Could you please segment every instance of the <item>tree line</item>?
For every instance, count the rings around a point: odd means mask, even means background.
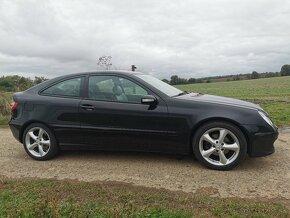
[[[44,77],[41,77],[35,76],[34,79],[28,78],[30,77],[26,77],[15,75],[11,76],[4,76],[0,77],[0,91],[11,92],[16,92],[25,90],[29,88],[46,80],[48,80]]]
[[[169,84],[174,85],[184,84],[201,83],[219,82],[224,81],[230,81],[241,80],[252,79],[265,78],[283,76],[290,76],[290,65],[283,65],[281,68],[280,72],[269,72],[259,73],[256,71],[251,72],[253,73],[246,74],[230,75],[222,76],[218,76],[199,78],[189,78],[189,79],[178,77],[180,76],[176,75],[171,76],[169,80],[167,79],[163,79],[163,81]]]
[[[170,80],[164,79],[162,80],[165,82],[172,85],[186,84],[199,83],[207,83],[212,82],[229,81],[238,80],[253,79],[273,77],[282,76],[290,76],[290,65],[283,65],[280,72],[271,72],[259,73],[254,71],[250,74],[240,74],[236,75],[218,76],[213,77],[195,78],[190,78],[188,79],[182,78],[177,75],[171,76]],[[46,77],[41,77],[35,76],[33,79],[16,75],[11,76],[4,76],[0,77],[0,91],[11,92],[16,92],[25,90],[48,79],[44,78]]]

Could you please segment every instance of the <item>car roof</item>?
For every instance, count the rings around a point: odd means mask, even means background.
[[[126,75],[130,75],[143,74],[143,73],[136,71],[115,70],[114,70],[98,70],[100,71],[87,72],[83,72],[70,74],[66,74],[50,79],[32,87],[26,90],[27,91],[32,91],[43,88],[44,87],[57,81],[60,80],[72,77],[86,75],[95,75],[99,74],[102,75],[107,74]]]
[[[143,74],[142,72],[134,71],[118,70],[99,70],[99,71],[83,72],[80,73],[66,74],[56,78],[65,77],[66,77],[82,75],[99,74],[104,74],[109,73],[107,74],[111,73],[123,75],[141,74]]]

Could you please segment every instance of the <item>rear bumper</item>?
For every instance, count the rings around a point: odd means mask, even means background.
[[[267,131],[263,128],[261,128],[265,131],[261,131],[256,132],[252,130],[254,130],[261,129],[256,127],[256,128],[251,127],[250,130],[249,138],[248,153],[251,157],[260,157],[269,155],[275,152],[274,143],[278,137],[278,129],[276,128],[268,129]]]
[[[9,122],[9,126],[12,133],[15,138],[20,142],[22,142],[22,139],[20,137],[20,133],[21,125],[20,125],[16,122],[14,120],[10,120]]]

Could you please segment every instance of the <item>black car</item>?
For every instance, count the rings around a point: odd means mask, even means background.
[[[135,72],[117,71],[103,71],[99,72],[82,73],[63,76],[46,81],[23,92],[17,93],[13,96],[15,102],[12,109],[12,117],[9,123],[12,132],[16,139],[22,143],[27,153],[36,160],[46,160],[55,156],[59,150],[76,149],[119,150],[158,152],[162,152],[178,154],[194,154],[199,161],[210,168],[220,170],[227,170],[234,167],[245,158],[246,154],[255,157],[268,155],[274,152],[274,142],[278,136],[277,128],[271,121],[267,113],[256,104],[234,99],[196,93],[183,92],[149,75]]]

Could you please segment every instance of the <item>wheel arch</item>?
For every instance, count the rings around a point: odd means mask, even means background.
[[[192,147],[193,139],[195,135],[197,129],[198,129],[203,125],[207,123],[214,122],[226,122],[231,124],[235,126],[240,130],[241,130],[245,137],[247,144],[247,151],[249,151],[250,141],[249,136],[245,128],[236,121],[228,118],[222,117],[213,117],[211,118],[205,119],[200,121],[192,127],[191,132],[190,139],[189,147],[190,145],[190,151],[193,153]]]
[[[19,135],[19,139],[22,144],[23,142],[23,135],[25,131],[28,126],[34,123],[39,123],[45,126],[50,129],[50,130],[54,135],[55,136],[54,132],[51,127],[44,122],[39,120],[31,120],[27,122],[21,127]]]

